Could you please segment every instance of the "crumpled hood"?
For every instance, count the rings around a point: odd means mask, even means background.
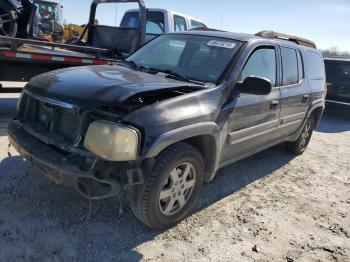
[[[40,75],[32,79],[26,87],[26,90],[36,94],[64,102],[73,104],[81,108],[104,106],[112,106],[124,102],[131,97],[137,94],[159,90],[174,89],[184,87],[195,86],[193,84],[165,78],[163,74],[158,74],[154,75],[134,70],[121,66],[85,66],[83,67],[75,67],[54,71]]]

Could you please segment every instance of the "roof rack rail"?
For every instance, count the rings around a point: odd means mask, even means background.
[[[313,48],[317,48],[315,43],[313,41],[303,38],[295,36],[277,32],[273,31],[269,31],[268,30],[259,32],[258,33],[254,35],[259,36],[264,38],[275,39],[279,39],[291,41],[299,45],[305,46]]]
[[[210,28],[206,27],[202,26],[204,27],[199,27],[190,29],[189,31],[211,31],[224,32],[224,31],[217,29]]]

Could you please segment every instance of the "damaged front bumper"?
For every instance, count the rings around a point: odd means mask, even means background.
[[[68,161],[65,155],[52,147],[42,142],[26,132],[16,119],[10,122],[8,129],[8,136],[11,144],[26,160],[30,162],[36,167],[48,178],[56,184],[67,186],[76,190],[83,196],[90,199],[102,199],[120,195],[123,189],[120,181],[114,178],[110,178],[100,179],[93,175],[89,170],[83,170]],[[128,170],[127,175],[127,180],[128,184],[135,185],[143,182],[142,174],[136,170]]]

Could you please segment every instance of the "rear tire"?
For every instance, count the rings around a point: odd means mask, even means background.
[[[16,37],[18,29],[17,16],[15,11],[14,10],[6,11],[0,10],[0,35],[5,36],[12,37]]]
[[[296,155],[300,155],[303,154],[307,147],[311,139],[313,131],[315,127],[315,120],[314,116],[310,116],[310,117],[307,121],[300,135],[296,141],[288,142],[285,143],[286,149],[287,151],[292,153]]]
[[[130,205],[133,212],[139,220],[149,227],[155,229],[167,228],[176,224],[187,216],[197,199],[203,184],[204,170],[204,162],[202,157],[196,148],[188,144],[180,142],[171,146],[164,151],[156,158],[156,162],[149,176],[145,178],[145,183],[138,191],[134,200],[131,201]]]

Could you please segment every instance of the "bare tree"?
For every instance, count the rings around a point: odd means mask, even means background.
[[[324,50],[322,50],[323,57],[328,58],[343,58],[350,59],[350,52],[348,51],[338,51],[340,50],[336,47],[331,47],[331,48]]]

